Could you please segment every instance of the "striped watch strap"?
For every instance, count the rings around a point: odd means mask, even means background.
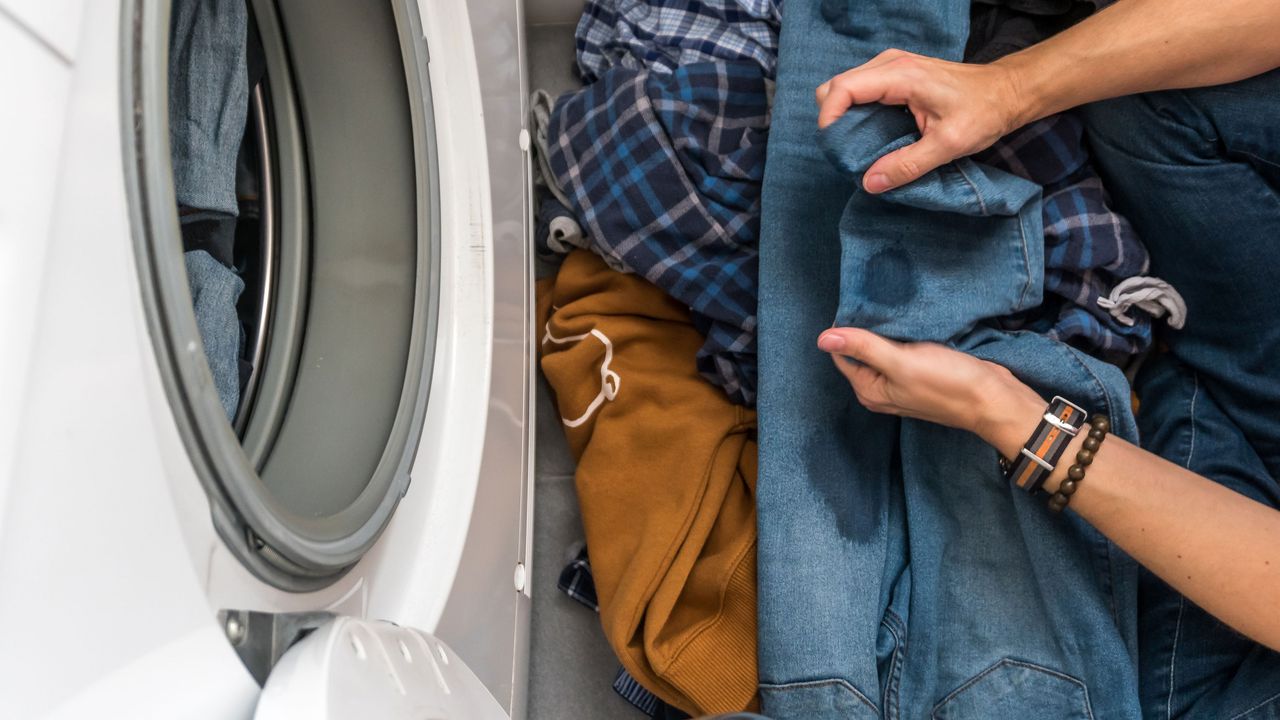
[[[1008,466],[1007,478],[1017,486],[1031,493],[1036,492],[1051,473],[1070,441],[1085,423],[1088,415],[1082,408],[1059,396],[1055,396],[1051,402],[1037,427],[1024,447]]]

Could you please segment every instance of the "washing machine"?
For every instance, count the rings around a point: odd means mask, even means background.
[[[256,321],[245,326],[255,362],[238,416],[228,424],[203,354],[185,275],[169,158],[166,105],[168,0],[0,0],[0,628],[0,717],[189,718],[485,718],[524,717],[527,686],[533,454],[532,258],[528,248],[531,194],[522,8],[519,0],[249,0],[266,73],[253,90],[249,128],[261,181],[255,280],[246,292]]]

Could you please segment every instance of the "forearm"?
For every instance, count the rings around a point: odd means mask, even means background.
[[[1215,85],[1247,78],[1280,66],[1280,3],[1273,0],[1122,0],[1052,38],[993,63],[1008,69],[1018,98],[1017,126],[1092,101],[1147,91]]]
[[[1108,435],[1072,498],[1069,507],[1162,579],[1211,614],[1243,634],[1273,648],[1280,649],[1280,517],[1280,513],[1119,439]],[[1044,412],[1045,402],[1028,391],[1017,393],[1012,406],[1004,406],[1006,421],[987,423],[983,437],[1007,457],[1015,456]],[[1084,439],[1084,432],[1071,443],[1045,489],[1055,490]]]

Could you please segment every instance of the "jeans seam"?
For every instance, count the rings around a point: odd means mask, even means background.
[[[979,206],[982,216],[989,216],[990,214],[982,197],[982,195],[977,186],[965,172],[961,164],[958,161],[954,166],[963,179],[972,189]]]
[[[1166,720],[1173,720],[1172,705],[1175,688],[1176,658],[1178,645],[1180,638],[1186,597],[1179,595],[1179,601],[1178,612],[1169,663],[1169,691],[1166,703]]]
[[[1093,381],[1095,389],[1113,420],[1112,429],[1116,429],[1115,420],[1116,416],[1111,398],[1106,386],[1089,365],[1081,359],[1082,352],[1068,345],[1060,344],[1059,346],[1065,349],[1067,354]],[[1116,547],[1114,542],[1103,536],[1107,548],[1102,558],[1106,565],[1106,574],[1110,578],[1115,576],[1115,561],[1113,557],[1113,551]],[[1111,613],[1112,618],[1118,626],[1122,625],[1113,587],[1105,593]]]
[[[1280,698],[1280,692],[1273,695],[1249,708],[1238,714],[1233,716],[1230,720],[1238,720],[1259,709],[1275,701]]]
[[[1175,689],[1176,661],[1186,601],[1185,596],[1179,593],[1178,611],[1170,654],[1168,670],[1169,678],[1169,691],[1166,701],[1166,711],[1165,716],[1167,720],[1173,720],[1172,705]],[[1188,416],[1190,424],[1190,437],[1184,467],[1190,469],[1195,450],[1197,427],[1195,409],[1198,401],[1199,389],[1198,373],[1192,372],[1193,389],[1189,405]]]
[[[1276,168],[1280,168],[1280,163],[1262,157],[1252,152],[1244,150],[1234,150],[1228,146],[1227,149],[1229,153],[1236,154],[1265,165]]]
[[[852,683],[840,678],[830,678],[829,679],[802,681],[783,683],[760,683],[758,687],[762,691],[779,691],[792,689],[818,687],[831,685],[842,686],[854,695],[856,699],[868,707],[877,717],[881,717],[880,711],[865,694],[858,690]]]
[[[1195,413],[1200,387],[1199,389],[1198,373],[1192,372],[1193,387],[1193,391],[1190,402],[1189,412],[1190,426],[1191,425],[1189,446],[1184,467],[1190,471],[1194,454],[1196,441],[1197,432],[1196,413]]]
[[[994,672],[1003,667],[1011,666],[1034,670],[1069,682],[1080,688],[1083,693],[1086,712],[1090,720],[1094,720],[1088,687],[1082,680],[1066,673],[1032,662],[1006,657],[989,666],[948,694],[932,708],[931,717],[936,719],[938,711],[949,702]]]
[[[888,630],[895,640],[895,649],[891,659],[888,682],[885,689],[885,695],[883,699],[884,709],[881,715],[886,718],[896,718],[900,717],[898,703],[898,687],[903,659],[902,655],[906,652],[905,642],[899,634],[890,619],[895,620],[897,624],[904,625],[900,617],[890,609],[885,609],[886,618],[882,620],[882,624]]]

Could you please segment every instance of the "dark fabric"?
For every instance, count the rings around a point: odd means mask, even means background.
[[[623,699],[654,720],[682,720],[691,716],[663,702],[638,682],[624,668],[620,667],[612,687]],[[591,571],[587,548],[583,547],[572,561],[561,571],[557,586],[571,598],[592,610],[598,612],[599,608],[595,586]]]
[[[551,166],[595,252],[654,284],[690,308],[695,326],[707,339],[697,358],[699,371],[738,404],[755,405],[756,347],[757,248],[760,192],[769,119],[769,95],[765,78],[756,63],[710,62],[683,66],[667,74],[616,67],[580,91],[559,98],[554,108],[548,135]]]
[[[184,252],[203,250],[219,262],[229,268],[234,268],[234,249],[237,219],[233,216],[211,211],[205,211],[181,217],[181,230]]]
[[[1088,105],[1083,110],[1095,163],[1114,193],[1116,204],[1143,234],[1152,256],[1152,271],[1177,286],[1188,306],[1184,328],[1160,332],[1168,353],[1145,364],[1137,379],[1143,447],[1248,497],[1273,507],[1280,505],[1280,364],[1275,359],[1280,352],[1280,266],[1274,261],[1280,254],[1280,127],[1274,120],[1280,107],[1280,70],[1228,85],[1135,95]],[[1218,720],[1222,718],[1280,718],[1280,655],[1245,639],[1154,577],[1145,575],[1141,595],[1140,678],[1146,719]]]
[[[599,604],[593,578],[591,574],[589,560],[585,545],[575,557],[562,571],[558,580],[558,587],[571,598],[595,612],[599,612]]]

